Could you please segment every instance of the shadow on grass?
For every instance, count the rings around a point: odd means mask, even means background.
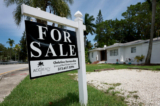
[[[78,104],[79,102],[79,98],[77,94],[73,93],[68,93],[66,97],[63,98],[58,100],[52,101],[46,104],[46,106],[68,106],[70,104]]]

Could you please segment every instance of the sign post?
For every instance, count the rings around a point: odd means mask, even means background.
[[[86,78],[86,69],[85,60],[84,56],[85,58],[84,44],[83,29],[83,19],[81,18],[82,16],[81,12],[77,11],[74,16],[76,17],[75,22],[79,23],[78,24],[78,28],[76,29],[77,39],[78,45],[79,59],[80,69],[78,69],[78,76],[79,92],[79,99],[80,103],[82,103],[86,104],[88,99],[87,87]]]
[[[22,14],[28,16],[43,20],[59,24],[74,28],[75,28],[77,37],[75,38],[77,38],[78,46],[78,51],[79,63],[78,76],[79,92],[79,102],[83,105],[87,105],[88,99],[87,85],[86,78],[86,70],[85,61],[84,46],[84,42],[83,31],[86,30],[86,26],[84,25],[83,24],[83,19],[81,18],[82,16],[81,12],[77,11],[74,16],[76,17],[75,21],[72,21],[65,18],[54,15],[49,13],[32,7],[22,4],[21,6],[21,10]],[[42,62],[39,63],[42,64]]]

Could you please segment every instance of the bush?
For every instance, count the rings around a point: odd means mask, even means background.
[[[88,64],[86,63],[91,63],[91,61],[89,59],[89,50],[87,49],[85,49],[85,63]]]
[[[141,61],[142,62],[145,57],[144,55],[140,55],[142,56],[137,56],[136,55],[135,60],[137,60],[137,62]]]

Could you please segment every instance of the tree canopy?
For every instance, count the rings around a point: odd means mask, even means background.
[[[102,21],[103,23],[103,19],[102,14],[100,9],[99,12],[96,18],[96,25],[101,23]]]
[[[31,6],[37,8],[35,7],[39,7],[41,10],[46,11],[48,6],[49,10],[49,12],[59,16],[66,17],[71,17],[71,13],[69,7],[68,3],[69,4],[72,4],[73,2],[73,0],[4,0],[4,1],[6,5],[7,6],[11,6],[9,5],[15,4],[17,5],[16,9],[13,12],[13,14],[16,25],[20,25],[21,22],[23,17],[24,17],[21,13],[21,5],[24,4]],[[47,22],[42,20],[36,19],[36,21],[40,23],[47,24]],[[28,19],[31,17],[27,17]]]
[[[122,13],[122,15],[124,18],[125,19],[117,20],[119,19],[111,20],[107,20],[98,24],[97,23],[96,35],[94,40],[97,41],[98,45],[98,47],[104,47],[102,46],[106,45],[108,46],[113,44],[114,43],[123,43],[141,39],[143,40],[148,39],[150,39],[151,17],[150,5],[146,2],[140,3],[140,2],[135,5],[130,5],[124,13]],[[155,24],[154,35],[153,37],[157,37],[158,33],[156,33],[157,30],[160,29],[160,8],[160,3],[157,3],[155,20]]]

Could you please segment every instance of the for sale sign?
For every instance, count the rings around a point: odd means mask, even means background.
[[[37,23],[28,21],[25,21],[26,33],[27,39],[28,55],[29,65],[30,77],[31,79],[44,76],[67,71],[74,70],[79,68],[78,51],[77,44],[76,33],[72,31],[51,26],[46,26],[42,24]]]

